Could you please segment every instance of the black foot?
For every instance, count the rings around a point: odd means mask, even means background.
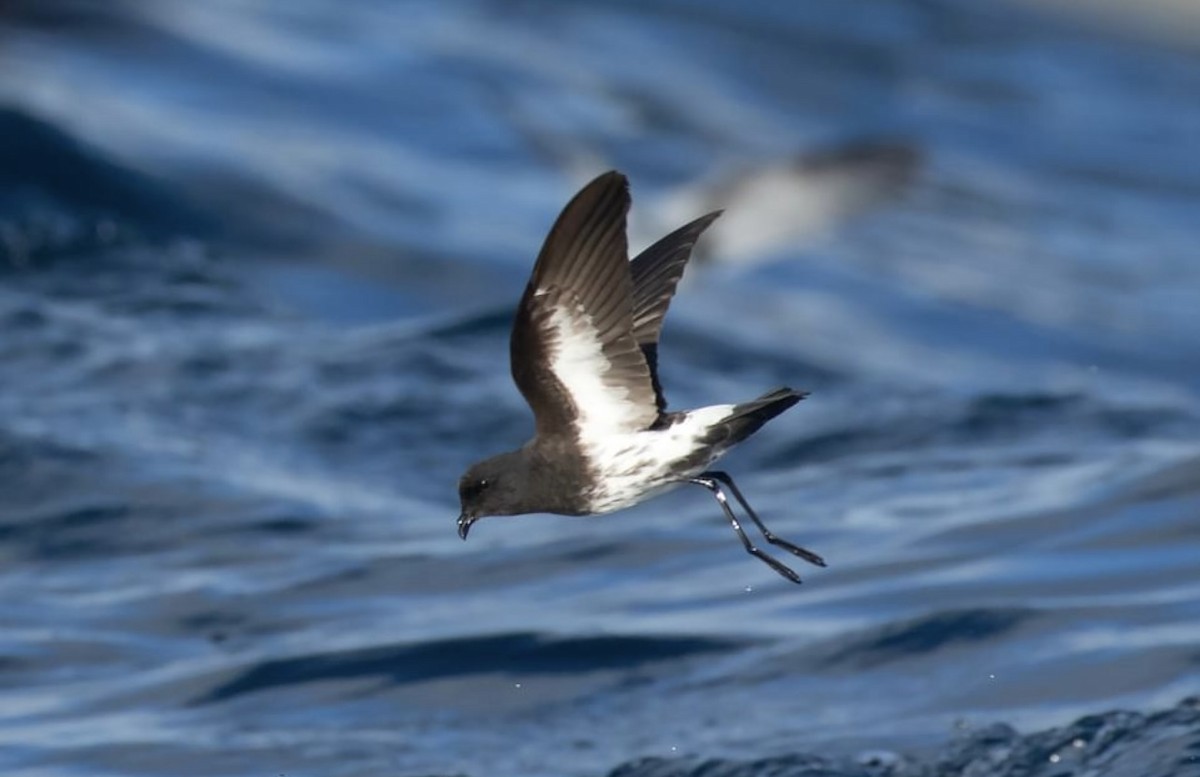
[[[794,583],[799,584],[803,581],[794,570],[770,556],[754,545],[743,530],[740,523],[729,505],[721,484],[726,485],[768,542],[784,549],[816,565],[824,567],[827,563],[818,555],[779,537],[770,532],[750,507],[728,474],[721,472],[704,472],[688,481],[708,489],[721,506],[732,527],[737,534],[747,552],[765,563],[782,576]]]

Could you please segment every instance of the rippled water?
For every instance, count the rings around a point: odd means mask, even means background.
[[[1004,7],[899,0],[848,3],[34,3],[0,5],[0,772],[12,775],[1200,774],[1200,62],[1194,52],[1108,39]],[[454,533],[457,474],[472,460],[525,439],[529,415],[507,376],[508,319],[545,230],[582,177],[614,165],[630,174],[643,243],[680,203],[702,200],[695,183],[865,137],[914,149],[921,163],[900,197],[802,249],[794,240],[761,252],[757,262],[717,261],[696,269],[676,300],[663,339],[662,374],[674,408],[751,398],[780,383],[814,392],[728,459],[728,467],[775,530],[823,553],[796,589],[744,554],[702,491],[683,490],[603,520],[532,517],[488,520],[463,544]],[[759,203],[735,186],[716,260],[744,259]]]

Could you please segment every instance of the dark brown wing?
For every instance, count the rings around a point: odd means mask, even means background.
[[[657,420],[658,412],[649,370],[632,328],[633,291],[625,232],[630,201],[626,177],[611,171],[590,182],[565,207],[546,238],[518,310],[510,344],[513,379],[534,412],[538,436],[604,434],[648,428]]]
[[[695,220],[667,235],[646,249],[633,260],[630,267],[633,285],[633,335],[642,350],[650,372],[657,410],[665,412],[666,402],[657,373],[657,347],[663,320],[694,246],[699,237],[723,211],[715,211]]]

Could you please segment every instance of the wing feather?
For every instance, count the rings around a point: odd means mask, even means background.
[[[634,259],[630,266],[633,288],[633,303],[632,322],[634,338],[640,346],[649,369],[657,410],[664,413],[667,404],[657,372],[657,347],[663,320],[694,246],[700,236],[722,212],[718,210],[701,217],[667,235],[646,249]]]
[[[534,412],[538,437],[587,433],[604,434],[648,428],[659,418],[649,366],[633,333],[633,286],[626,242],[626,216],[630,203],[627,180],[617,172],[608,172],[586,185],[565,207],[546,238],[519,307],[510,344],[513,379]]]

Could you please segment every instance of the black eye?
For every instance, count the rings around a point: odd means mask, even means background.
[[[476,481],[471,484],[465,489],[467,497],[472,498],[479,496],[483,491],[487,489],[490,484],[489,480],[485,478]]]

